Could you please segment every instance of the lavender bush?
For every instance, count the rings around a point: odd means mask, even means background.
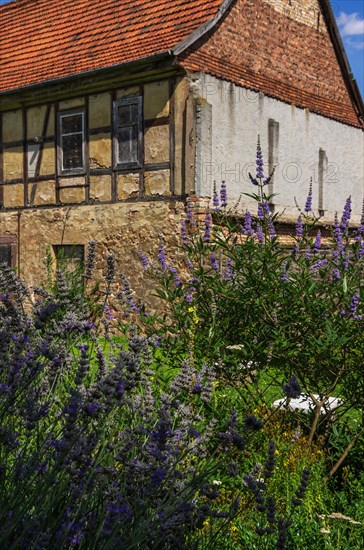
[[[211,415],[216,374],[207,363],[199,370],[192,356],[182,362],[177,375],[162,387],[154,382],[153,351],[159,344],[158,338],[141,336],[131,325],[127,345],[121,345],[111,337],[101,338],[94,328],[106,326],[111,317],[109,305],[110,288],[115,280],[115,260],[109,255],[104,297],[104,323],[95,322],[95,311],[82,294],[75,294],[67,277],[60,270],[56,274],[56,292],[39,288],[33,289],[36,299],[32,302],[30,292],[11,270],[3,266],[0,270],[0,547],[43,549],[96,548],[207,548],[224,542],[232,522],[243,516],[253,506],[257,491],[253,476],[243,489],[241,483],[247,445],[252,436],[262,430],[263,423],[252,415],[243,420],[234,410],[229,420]],[[284,517],[285,509],[276,510],[275,499],[264,493],[268,508],[266,535],[275,536],[282,546],[288,524]],[[222,476],[230,485],[229,496],[222,501],[216,477]],[[96,243],[91,243],[85,273],[86,282],[90,279]],[[123,276],[125,305],[131,307],[131,290]],[[271,449],[267,464],[266,479],[272,478],[274,462]]]

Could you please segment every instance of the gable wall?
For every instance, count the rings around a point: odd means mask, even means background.
[[[237,0],[219,25],[180,56],[180,62],[185,69],[192,72],[204,72],[259,91],[287,102],[344,122],[351,125],[360,126],[358,119],[342,76],[340,67],[320,10],[318,0]]]
[[[276,212],[283,213],[287,221],[295,221],[297,217],[296,199],[300,207],[304,208],[311,177],[313,188],[313,208],[317,216],[321,215],[324,223],[333,221],[336,212],[342,212],[346,200],[350,195],[352,199],[353,222],[360,223],[364,194],[364,132],[358,129],[293,106],[260,93],[249,90],[206,74],[202,73],[191,76],[191,90],[198,104],[198,113],[196,133],[196,195],[204,197],[212,197],[214,180],[219,187],[221,180],[226,180],[230,207],[234,206],[240,198],[239,209],[256,208],[256,204],[243,194],[256,192],[249,179],[249,172],[256,176],[256,147],[258,134],[260,135],[266,175],[276,166],[273,182],[265,192],[277,194],[272,200]]]

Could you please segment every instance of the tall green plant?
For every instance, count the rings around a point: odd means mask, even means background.
[[[341,219],[337,216],[327,236],[313,212],[311,185],[304,209],[300,210],[289,245],[282,246],[278,231],[279,216],[271,213],[270,199],[264,191],[272,176],[264,177],[262,152],[258,140],[256,176],[248,175],[257,192],[248,196],[257,202],[257,213],[246,211],[241,219],[227,207],[227,192],[225,182],[221,186],[220,197],[214,189],[213,208],[207,211],[203,220],[194,214],[191,203],[187,201],[186,214],[181,223],[180,269],[169,261],[162,240],[158,252],[158,264],[143,256],[143,264],[159,281],[157,295],[164,300],[166,308],[161,332],[170,336],[170,348],[174,353],[183,352],[189,345],[196,358],[223,359],[224,369],[220,374],[226,380],[237,382],[261,378],[270,372],[280,384],[287,384],[288,398],[297,397],[304,391],[313,401],[315,409],[309,436],[310,443],[324,424],[333,420],[328,405],[331,396],[339,395],[345,403],[336,413],[336,418],[354,408],[363,410],[364,309],[363,305],[364,217],[359,228],[350,229],[351,197],[347,199]],[[361,437],[363,432],[360,426],[354,439]]]

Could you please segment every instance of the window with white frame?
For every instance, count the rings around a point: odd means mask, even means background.
[[[142,164],[142,147],[143,131],[142,108],[142,96],[128,96],[115,101],[113,107],[113,135],[114,157],[114,169],[133,168],[139,168]]]
[[[85,110],[61,112],[58,115],[58,165],[60,174],[70,174],[81,173],[85,171]]]

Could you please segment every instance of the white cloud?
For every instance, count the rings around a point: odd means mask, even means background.
[[[364,19],[362,19],[358,13],[347,14],[344,12],[340,12],[338,19],[337,17],[337,22],[342,36],[364,35]]]
[[[364,50],[364,40],[352,40],[351,38],[347,38],[345,41],[345,44],[350,48],[356,50]]]

